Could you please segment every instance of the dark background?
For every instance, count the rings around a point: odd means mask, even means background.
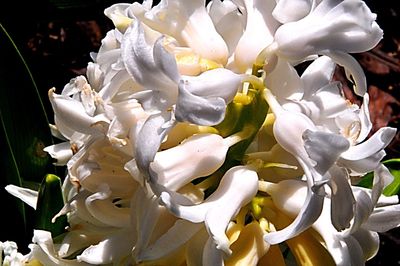
[[[80,74],[85,74],[87,62],[91,61],[89,53],[97,51],[103,38],[108,30],[113,28],[111,21],[103,14],[104,8],[121,1],[105,0],[87,0],[83,1],[71,0],[43,0],[39,1],[8,1],[8,8],[0,7],[0,22],[10,35],[21,52],[29,67],[35,80],[45,108],[51,123],[53,118],[50,104],[47,99],[47,90],[56,86],[58,93],[70,79]],[[373,131],[383,126],[398,127],[400,115],[399,111],[400,81],[400,30],[398,29],[400,8],[388,7],[391,2],[387,1],[366,1],[372,11],[377,14],[377,20],[384,32],[384,38],[374,50],[354,55],[366,72],[371,101],[369,106],[374,126]],[[29,218],[34,216],[33,210],[28,210],[28,222],[25,230],[18,214],[15,214],[15,199],[4,191],[0,191],[0,200],[2,207],[1,219],[3,225],[0,230],[0,241],[13,240],[17,242],[22,252],[28,252],[27,247],[31,240],[32,234],[31,227],[33,222]],[[381,246],[379,254],[366,265],[400,265],[400,229],[395,229],[381,235]],[[396,134],[396,138],[386,150],[388,154],[387,158],[400,157],[400,135]],[[20,88],[12,95],[7,92],[2,92],[1,97],[28,97],[25,93],[24,88]],[[353,95],[351,90],[345,87],[346,94],[351,101],[360,103],[360,99]],[[339,67],[335,76],[338,80],[343,80],[343,72]],[[0,176],[0,189],[7,184],[6,179]],[[7,149],[5,142],[0,142],[0,152]],[[63,169],[53,168],[49,171],[54,171],[62,176]],[[15,74],[17,80],[27,73],[18,73],[17,68]],[[41,177],[31,177],[39,182]],[[4,136],[4,132],[0,131],[1,140]],[[8,60],[7,55],[0,60]],[[28,131],[34,129],[27,127]],[[9,68],[13,67],[12,61]]]

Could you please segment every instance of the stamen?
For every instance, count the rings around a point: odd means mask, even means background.
[[[265,98],[269,105],[269,106],[272,110],[275,116],[276,117],[283,113],[284,109],[282,107],[276,99],[275,97],[269,89],[265,88],[264,93]]]
[[[266,193],[270,194],[269,192],[274,189],[277,185],[271,182],[265,181],[258,181],[258,190]]]
[[[253,75],[245,74],[243,74],[242,77],[242,81],[243,83],[246,82],[250,83],[253,87],[254,89],[261,90],[265,88],[265,87],[261,79]]]
[[[234,134],[227,137],[223,139],[224,144],[230,147],[241,141],[246,139],[250,137],[254,132],[254,127],[249,125],[242,128],[244,129]]]

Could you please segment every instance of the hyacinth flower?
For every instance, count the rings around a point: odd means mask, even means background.
[[[332,199],[327,198],[322,211],[321,215],[312,226],[320,235],[324,240],[332,256],[335,261],[336,265],[359,265],[364,263],[364,258],[368,259],[375,255],[379,246],[379,237],[377,233],[385,229],[393,223],[389,220],[384,221],[377,218],[374,220],[375,215],[382,217],[386,215],[391,215],[389,209],[398,209],[399,206],[397,197],[388,197],[384,196],[376,197],[383,191],[379,191],[383,187],[392,181],[390,173],[384,166],[375,171],[374,182],[381,182],[382,186],[377,186],[370,190],[364,190],[355,186],[351,187],[357,199],[355,206],[355,214],[352,221],[354,222],[349,229],[342,231],[337,231],[330,218],[332,211],[332,205],[328,202]],[[275,207],[281,210],[285,214],[289,216],[295,215],[300,211],[302,204],[306,199],[306,182],[297,180],[286,180],[276,184],[268,183],[263,183],[262,187],[272,196]],[[381,223],[375,223],[378,219]],[[286,191],[286,193],[281,192]]]
[[[350,53],[371,50],[383,36],[375,21],[376,17],[361,0],[332,0],[312,1],[285,0],[277,1],[246,0],[240,1],[196,1],[163,0],[155,6],[151,1],[130,4],[118,3],[106,9],[105,13],[116,27],[107,33],[98,52],[91,54],[93,62],[88,63],[86,76],[79,76],[71,80],[59,94],[52,88],[48,95],[54,111],[53,134],[63,142],[44,148],[60,165],[66,165],[67,172],[62,188],[64,205],[53,218],[54,222],[66,216],[69,225],[58,237],[45,230],[35,230],[30,253],[16,259],[36,265],[284,265],[287,259],[280,248],[287,245],[298,264],[319,265],[323,263],[342,265],[359,265],[375,255],[378,243],[377,233],[399,226],[399,201],[391,197],[382,196],[383,190],[392,180],[390,172],[381,161],[385,155],[384,150],[394,137],[395,129],[384,126],[372,135],[368,107],[369,100],[364,73]],[[354,81],[354,91],[364,99],[361,106],[350,103],[343,95],[340,83],[332,80],[336,64],[344,66],[350,81]],[[38,204],[39,192],[8,185],[8,191],[35,208]],[[371,188],[361,188],[354,182],[372,172],[374,176]],[[301,75],[296,67],[301,63],[309,64]]]

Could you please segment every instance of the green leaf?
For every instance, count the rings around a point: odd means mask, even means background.
[[[43,151],[43,147],[54,144],[48,124],[48,119],[38,89],[31,73],[21,53],[4,27],[0,23],[0,88],[1,92],[0,103],[0,146],[1,150],[0,177],[0,184],[2,188],[9,184],[20,186],[27,182],[40,182],[46,173],[56,171],[48,154]],[[13,239],[25,236],[31,229],[33,221],[27,219],[34,211],[25,207],[23,203],[7,194],[3,189],[0,198],[2,204],[6,206],[5,212],[10,217],[11,229],[3,234],[13,235]]]
[[[382,162],[389,170],[391,174],[392,174],[394,178],[393,182],[386,187],[383,191],[384,196],[390,196],[400,194],[400,158],[394,158]],[[370,172],[363,177],[357,185],[363,187],[368,188],[372,188],[373,178],[373,172]]]
[[[399,194],[400,190],[400,158],[394,158],[383,162],[385,166],[389,169],[394,178],[393,182],[386,187],[383,192],[384,195],[389,196]]]
[[[58,176],[51,174],[46,175],[41,184],[39,189],[37,205],[36,210],[36,218],[35,229],[41,229],[46,230],[51,232],[53,237],[55,237],[65,232],[65,228],[67,224],[67,220],[66,216],[62,216],[56,219],[54,223],[52,222],[52,218],[61,210],[64,205],[61,184],[61,180]]]
[[[15,163],[16,170],[19,174],[18,176],[5,174],[7,181],[12,184],[21,185],[23,179],[40,182],[41,178],[50,170],[54,171],[54,167],[51,163],[49,155],[43,151],[43,147],[53,144],[53,140],[50,132],[48,119],[38,89],[28,66],[11,38],[0,23],[0,54],[2,59],[0,62],[0,87],[2,94],[0,98],[0,110],[2,121],[3,129]]]
[[[358,186],[366,188],[372,188],[373,176],[374,176],[373,172],[368,172],[370,173],[365,174],[358,183],[357,186]]]
[[[224,119],[220,124],[215,127],[223,137],[225,137],[244,130],[249,130],[249,137],[231,147],[228,152],[227,156],[227,160],[234,160],[241,161],[247,148],[251,143],[264,122],[268,111],[268,105],[263,96],[263,90],[248,89],[250,90],[245,97],[249,98],[243,101],[234,100],[227,107],[226,114]]]
[[[220,124],[215,126],[221,136],[226,137],[236,133],[246,131],[247,137],[243,140],[230,147],[227,153],[224,164],[214,173],[207,177],[200,178],[194,181],[194,183],[200,182],[207,178],[217,181],[205,191],[205,197],[208,197],[217,187],[221,178],[230,168],[240,164],[244,157],[246,151],[248,147],[252,142],[263,124],[267,115],[269,107],[263,96],[263,89],[254,89],[250,86],[248,93],[241,99],[235,100],[228,104],[224,120]]]

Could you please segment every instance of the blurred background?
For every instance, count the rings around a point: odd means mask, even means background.
[[[53,113],[47,97],[48,89],[55,87],[58,93],[70,79],[78,75],[85,74],[87,63],[91,61],[90,52],[96,52],[100,46],[101,40],[113,26],[111,22],[103,13],[105,8],[120,1],[106,0],[41,0],[37,1],[7,1],[7,7],[0,8],[0,48],[0,195],[2,227],[0,229],[0,241],[12,240],[17,242],[22,253],[29,252],[28,245],[31,241],[33,228],[35,224],[35,213],[33,209],[21,203],[3,189],[7,184],[26,185],[36,189],[47,173],[53,173],[63,178],[66,170],[62,167],[55,167],[47,154],[42,152],[42,148],[58,141],[51,136],[47,126],[48,122],[53,123]],[[400,25],[400,8],[388,7],[389,2],[368,0],[367,4],[376,15],[378,23],[384,31],[384,38],[374,50],[354,55],[365,71],[369,85],[371,118],[374,124],[373,132],[384,125],[398,128],[400,117],[400,30],[395,26]],[[395,229],[381,235],[381,245],[379,254],[366,265],[400,265],[400,229]],[[387,149],[387,158],[400,158],[400,133]],[[346,95],[351,101],[359,103],[360,99],[356,97],[348,87],[344,86]],[[346,84],[342,69],[338,68],[335,75],[336,79],[341,80]],[[16,46],[21,54],[15,51]],[[10,37],[14,43],[9,42]]]

